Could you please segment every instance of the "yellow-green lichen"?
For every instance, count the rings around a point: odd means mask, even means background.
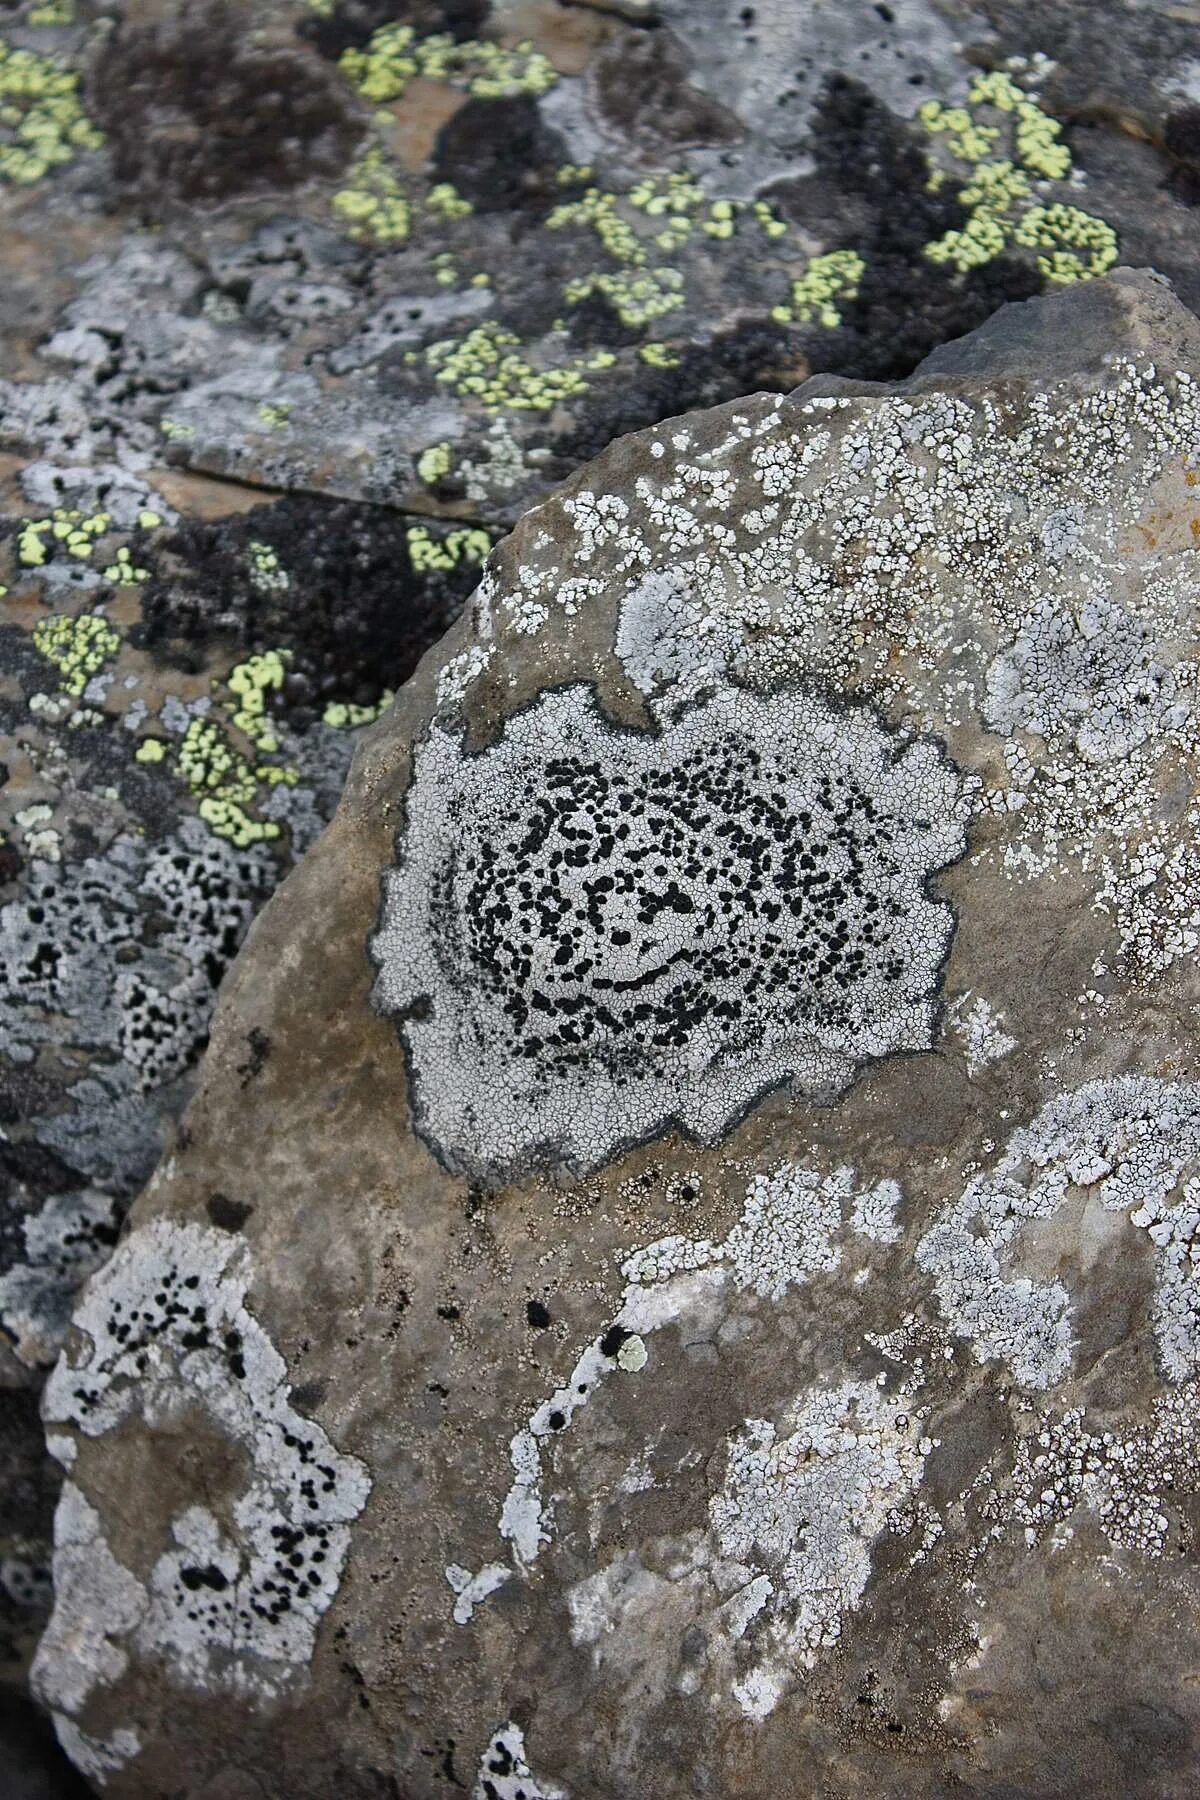
[[[435,485],[449,473],[453,463],[453,450],[450,442],[442,441],[424,450],[417,459],[416,466],[418,476],[423,483],[430,486]]]
[[[103,512],[88,515],[76,509],[57,508],[46,517],[24,521],[18,532],[17,547],[18,562],[24,567],[33,568],[44,566],[58,547],[74,560],[89,560],[98,540],[112,527],[111,515]]]
[[[457,339],[441,340],[427,347],[421,356],[437,382],[448,386],[461,397],[478,401],[486,410],[495,413],[506,411],[549,412],[562,400],[588,392],[587,371],[612,365],[612,356],[601,352],[588,359],[557,368],[537,369],[526,359],[518,336],[490,320]]]
[[[684,281],[680,272],[667,266],[653,269],[623,270],[616,272],[595,272],[569,281],[564,288],[564,298],[573,305],[594,294],[601,294],[614,309],[623,324],[633,328],[640,328],[682,306]]]
[[[141,741],[135,753],[135,760],[140,763],[149,765],[161,763],[167,757],[167,746],[161,738],[147,737]]]
[[[257,409],[257,418],[269,429],[279,429],[289,424],[291,415],[290,403],[282,402],[277,403],[263,402]]]
[[[120,639],[107,620],[98,613],[86,613],[78,616],[57,615],[39,620],[33,627],[34,647],[58,670],[60,691],[75,698],[82,696],[89,682],[120,649]]]
[[[927,102],[918,113],[934,148],[967,168],[956,193],[971,215],[966,222],[925,247],[929,260],[964,274],[985,265],[1014,247],[1038,250],[1037,265],[1047,285],[1060,286],[1101,274],[1118,260],[1117,235],[1106,222],[1070,204],[1044,199],[1045,184],[1067,179],[1073,166],[1070,151],[1061,141],[1061,127],[1005,70],[979,74],[971,84],[968,107],[946,108],[936,101]],[[928,180],[935,192],[953,180],[955,171],[935,159]],[[997,154],[1006,144],[1010,154]]]
[[[436,539],[425,526],[414,526],[407,529],[406,542],[414,572],[421,573],[437,570],[451,570],[464,562],[468,564],[483,562],[491,548],[491,539],[486,531],[479,528],[464,528],[450,532],[443,540]]]
[[[159,423],[159,431],[169,440],[186,440],[195,437],[195,429],[192,425],[176,421],[169,418],[162,418]]]
[[[802,276],[792,282],[790,304],[772,308],[772,317],[779,323],[817,324],[826,329],[835,329],[843,322],[838,303],[856,298],[867,264],[858,253],[848,250],[837,250],[813,258]]]
[[[380,145],[376,144],[367,149],[349,170],[348,185],[334,194],[332,205],[351,238],[379,243],[396,243],[406,241],[411,227],[411,208],[395,166],[389,161]]]
[[[444,182],[435,184],[428,193],[425,203],[428,210],[436,217],[448,220],[457,220],[471,215],[474,209],[471,203],[459,194],[452,184]]]
[[[133,564],[131,551],[125,546],[121,546],[116,550],[114,561],[103,570],[103,580],[119,585],[135,585],[150,579],[150,572],[147,568]]]
[[[639,347],[639,357],[649,366],[661,369],[670,369],[678,366],[680,359],[678,354],[661,342],[649,342]]]
[[[331,702],[326,706],[322,716],[323,723],[336,729],[356,729],[373,722],[380,717],[394,699],[394,690],[386,689],[374,705],[359,705],[351,703]]]
[[[34,6],[27,16],[27,23],[32,26],[65,26],[75,23],[75,0],[47,0],[47,3]]]
[[[463,87],[475,98],[494,99],[522,94],[543,95],[558,79],[551,62],[527,42],[510,49],[485,41],[456,42],[448,33],[419,38],[412,27],[393,23],[376,31],[365,47],[345,50],[339,65],[363,98],[375,105],[385,105],[399,100],[414,77]]]
[[[264,753],[271,754],[279,749],[279,741],[266,715],[266,698],[269,693],[282,690],[286,674],[286,662],[290,659],[287,652],[270,651],[251,656],[247,661],[234,667],[227,679],[227,685],[236,702],[232,714],[233,723]]]
[[[56,59],[13,47],[0,38],[0,178],[25,186],[40,180],[52,168],[71,161],[80,151],[100,147],[104,138],[86,116],[80,96],[78,73],[63,66]]]

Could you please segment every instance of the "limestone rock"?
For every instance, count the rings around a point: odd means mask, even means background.
[[[67,1475],[56,1531],[56,1607],[34,1670],[69,1753],[107,1793],[134,1796],[519,1795],[598,1800],[732,1793],[1184,1796],[1200,1771],[1197,1599],[1200,1129],[1196,1028],[1200,329],[1157,276],[1124,274],[1019,309],[906,388],[756,396],[621,440],[527,518],[493,555],[468,612],[361,742],[335,821],[257,919],[222,993],[199,1094],[110,1263],[90,1281],[44,1401],[49,1440]]]

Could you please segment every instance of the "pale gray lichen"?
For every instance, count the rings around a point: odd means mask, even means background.
[[[478,1777],[473,1792],[473,1800],[569,1800],[564,1790],[556,1786],[546,1786],[535,1778],[526,1757],[524,1731],[510,1720],[496,1732],[481,1757]]]
[[[1044,1105],[1030,1125],[1017,1129],[992,1171],[974,1178],[917,1245],[917,1266],[933,1277],[939,1305],[953,1332],[969,1339],[978,1360],[1003,1359],[1020,1382],[1040,1389],[1065,1379],[1071,1367],[1073,1334],[1070,1294],[1063,1282],[1005,1273],[1019,1254],[1021,1230],[1031,1221],[1052,1219],[1073,1191],[1094,1195],[1104,1210],[1127,1213],[1132,1224],[1146,1230],[1154,1249],[1153,1321],[1161,1366],[1171,1382],[1181,1382],[1196,1373],[1200,1360],[1200,1087],[1140,1076],[1093,1081]]]
[[[929,894],[929,878],[963,853],[966,806],[959,778],[934,743],[889,735],[866,708],[836,709],[813,691],[792,687],[763,697],[726,685],[681,711],[657,736],[614,729],[583,685],[545,692],[483,753],[468,754],[458,736],[435,722],[417,753],[396,868],[385,876],[381,924],[372,942],[378,1007],[396,1017],[409,1055],[417,1127],[450,1167],[490,1175],[548,1161],[586,1170],[677,1122],[704,1142],[716,1142],[765,1092],[787,1081],[801,1094],[832,1097],[872,1058],[931,1046],[941,972],[954,924],[949,907]]]
[[[17,1357],[29,1367],[48,1367],[57,1355],[68,1327],[77,1290],[86,1277],[107,1259],[118,1233],[118,1203],[110,1196],[91,1188],[49,1197],[38,1212],[26,1215],[23,1221],[25,1258],[0,1276],[0,1326],[11,1338]]]
[[[103,1518],[69,1486],[56,1523],[56,1607],[34,1665],[36,1690],[57,1713],[78,1716],[93,1687],[117,1681],[132,1653],[165,1661],[181,1684],[264,1701],[297,1679],[311,1658],[318,1624],[338,1589],[352,1522],[364,1505],[371,1486],[364,1464],[336,1450],[323,1430],[292,1408],[285,1362],[245,1303],[249,1274],[245,1251],[229,1233],[158,1218],[134,1231],[93,1281],[74,1318],[81,1345],[61,1361],[47,1384],[44,1409],[56,1455],[66,1430],[94,1439],[137,1419],[150,1429],[169,1428],[188,1409],[207,1414],[213,1430],[235,1447],[244,1466],[236,1493],[212,1498],[220,1513],[196,1503],[176,1513],[145,1585],[119,1563],[106,1542]],[[88,1620],[90,1651],[80,1656],[79,1620]]]
[[[733,1684],[734,1695],[745,1714],[759,1721],[771,1711],[799,1667],[812,1668],[820,1651],[839,1640],[844,1614],[858,1605],[871,1571],[871,1545],[884,1528],[890,1511],[918,1485],[932,1441],[922,1435],[920,1418],[905,1399],[868,1382],[846,1380],[829,1388],[816,1386],[798,1399],[782,1436],[772,1422],[753,1418],[726,1445],[726,1471],[721,1489],[709,1502],[711,1525],[721,1555],[742,1566],[759,1586],[755,1611],[764,1624],[755,1644],[756,1662]]]
[[[674,1235],[631,1253],[621,1265],[626,1284],[621,1307],[603,1333],[583,1350],[568,1379],[542,1402],[509,1444],[513,1479],[500,1512],[499,1531],[511,1544],[517,1567],[528,1570],[552,1535],[551,1511],[544,1496],[543,1449],[560,1440],[577,1412],[616,1371],[637,1374],[650,1360],[645,1339],[686,1317],[694,1322],[719,1310],[728,1291],[778,1303],[792,1289],[839,1267],[843,1255],[838,1239],[847,1227],[858,1236],[889,1245],[901,1235],[894,1219],[901,1192],[892,1179],[861,1188],[848,1166],[824,1175],[802,1165],[786,1161],[749,1179],[741,1214],[723,1241]]]

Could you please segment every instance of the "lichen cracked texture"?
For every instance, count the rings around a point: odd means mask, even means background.
[[[935,745],[897,741],[864,709],[833,708],[813,691],[789,688],[765,698],[726,686],[652,735],[614,730],[583,686],[550,693],[506,724],[501,742],[474,756],[437,725],[419,752],[395,869],[387,876],[381,926],[373,941],[379,1007],[397,1015],[413,1067],[414,1107],[422,1132],[450,1166],[484,1174],[557,1161],[587,1171],[675,1119],[702,1141],[715,1142],[764,1092],[789,1080],[799,1093],[834,1096],[869,1059],[931,1046],[939,978],[954,926],[949,906],[930,895],[931,877],[963,852],[964,814],[959,780]]]

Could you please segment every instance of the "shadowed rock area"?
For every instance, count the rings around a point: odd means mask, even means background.
[[[1200,1089],[1195,1060],[1196,595],[1200,592],[1200,325],[1156,274],[1121,272],[1009,310],[896,388],[817,379],[785,398],[762,393],[623,438],[525,517],[494,553],[464,614],[359,743],[335,819],[257,918],[222,990],[196,1097],[109,1263],[88,1282],[43,1402],[50,1444],[66,1475],[56,1524],[55,1605],[33,1672],[70,1756],[111,1795],[517,1795],[597,1800],[735,1793],[1179,1796],[1196,1784]]]

